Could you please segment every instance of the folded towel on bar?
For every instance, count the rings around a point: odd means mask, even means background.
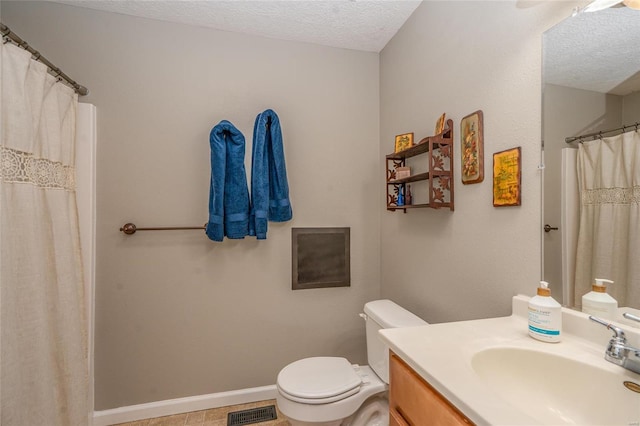
[[[209,206],[209,220],[206,226],[206,234],[213,241],[223,241],[224,236],[233,239],[243,239],[249,232],[249,224],[250,202],[244,163],[245,151],[245,137],[230,121],[223,120],[211,130],[210,137],[211,159],[211,176]]]
[[[252,205],[250,221],[250,235],[254,235],[259,239],[266,239],[267,229],[267,221],[284,222],[292,219],[292,209],[290,204],[281,128],[278,116],[273,110],[268,109],[257,116],[254,127],[252,154],[251,199]]]

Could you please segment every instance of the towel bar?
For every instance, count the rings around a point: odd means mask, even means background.
[[[206,224],[200,227],[147,227],[141,228],[132,223],[127,223],[118,229],[124,233],[128,235],[132,235],[139,231],[145,231],[152,230],[150,231],[163,230],[203,230],[206,228]]]

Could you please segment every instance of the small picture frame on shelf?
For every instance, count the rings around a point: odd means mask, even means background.
[[[493,154],[493,207],[514,206],[521,206],[521,147],[514,148],[499,152]]]
[[[395,153],[403,151],[413,146],[414,134],[413,132],[409,133],[401,134],[395,137]]]
[[[483,114],[480,109],[468,115],[462,119],[460,124],[461,150],[461,178],[463,184],[473,184],[482,182],[484,179],[484,152],[483,129]]]
[[[437,122],[435,127],[435,131],[434,135],[438,135],[442,133],[444,131],[446,119],[446,115],[444,112],[439,118]]]

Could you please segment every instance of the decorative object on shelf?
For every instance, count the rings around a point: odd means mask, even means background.
[[[451,211],[454,211],[453,164],[453,120],[446,120],[445,128],[440,134],[423,138],[419,143],[401,151],[386,155],[386,171],[387,181],[386,185],[387,207],[388,211],[402,210],[406,213],[407,209],[428,207],[437,209],[448,206]],[[422,162],[415,160],[407,177],[401,172],[407,167],[406,162],[408,158],[424,155]],[[417,200],[427,199],[416,203],[411,190],[415,193],[427,195],[418,195]],[[408,183],[421,182],[411,189]]]
[[[402,167],[402,166],[396,168],[396,175],[395,179],[404,179],[410,177],[411,173],[411,171],[410,167]]]
[[[460,124],[461,132],[461,176],[463,184],[470,184],[483,182],[484,176],[484,163],[483,159],[484,155],[483,132],[483,112],[479,110],[466,116],[462,119]]]
[[[435,131],[435,135],[437,135],[441,134],[444,130],[445,126],[445,121],[446,115],[444,112],[439,118],[436,124]]]
[[[414,134],[413,132],[409,133],[401,134],[395,137],[395,153],[403,151],[413,146]]]
[[[521,206],[521,147],[514,148],[499,152],[493,154],[493,205],[496,207],[509,206]]]

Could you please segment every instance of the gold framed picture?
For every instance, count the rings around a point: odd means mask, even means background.
[[[434,135],[438,135],[442,133],[444,131],[446,114],[444,112],[439,118],[436,124],[435,131]]]
[[[395,153],[405,150],[413,146],[414,134],[413,132],[409,133],[401,134],[395,137]]]
[[[463,184],[471,184],[483,182],[484,177],[484,152],[483,129],[483,114],[481,109],[468,115],[462,119],[460,124],[461,144],[461,178]]]
[[[521,206],[521,148],[518,147],[499,152],[493,154],[493,207],[514,206]]]

